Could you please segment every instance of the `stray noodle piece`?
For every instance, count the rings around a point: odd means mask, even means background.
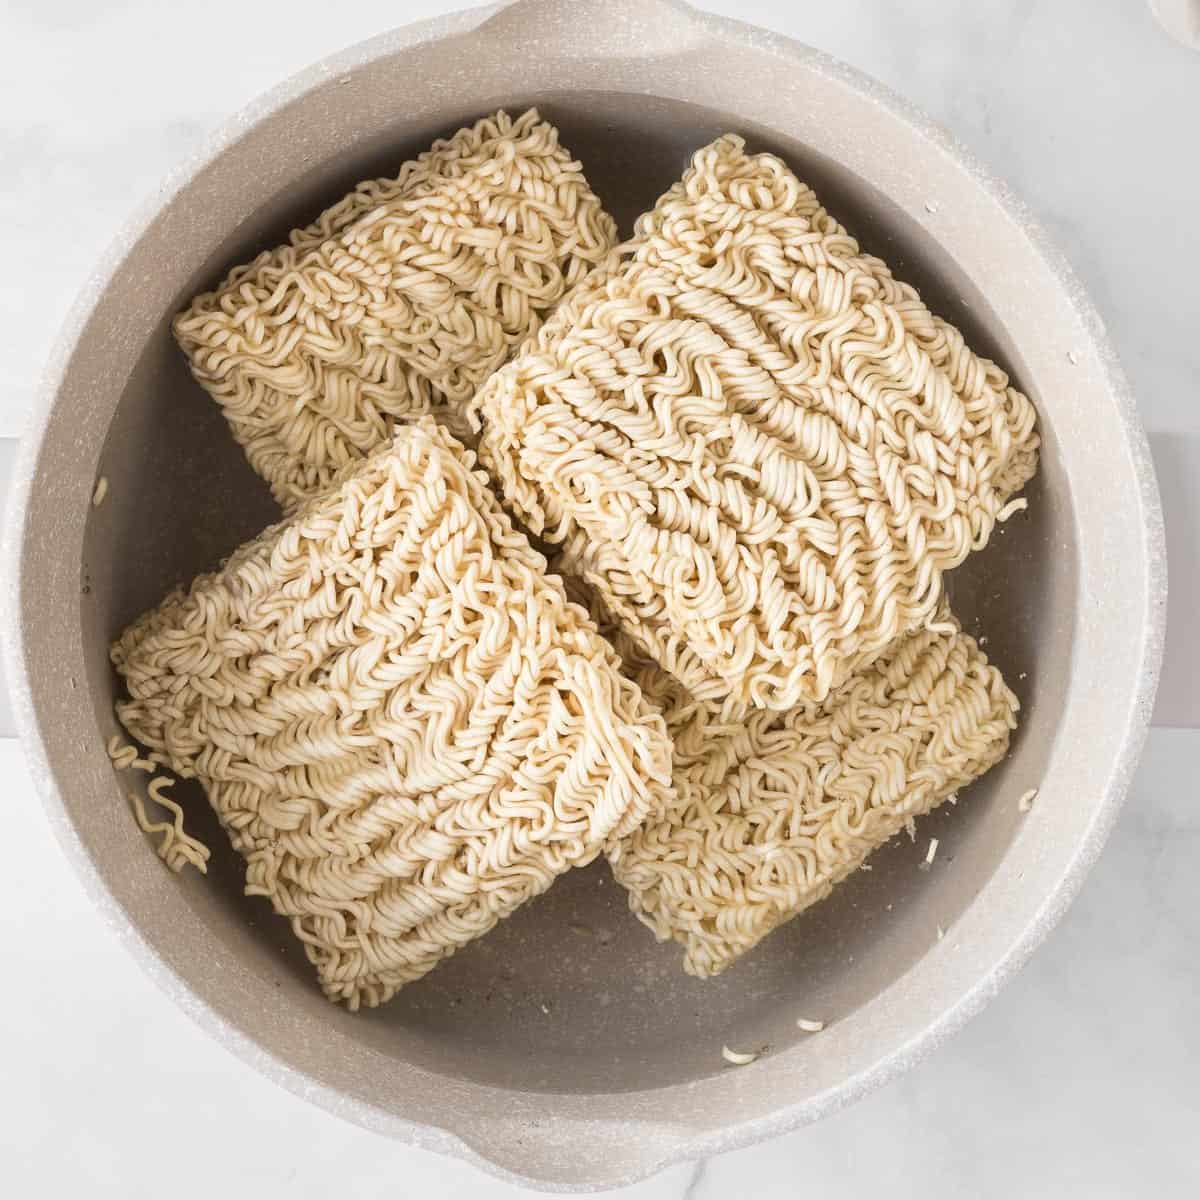
[[[920,865],[922,869],[928,870],[932,865],[938,848],[939,842],[937,838],[931,838],[925,858]]]
[[[154,763],[140,758],[136,747],[128,744],[123,744],[119,735],[114,734],[109,739],[106,747],[108,755],[115,768],[120,770],[133,769],[140,769],[152,773],[156,768]]]
[[[558,545],[566,569],[594,587],[616,621],[699,701],[723,699],[776,711],[819,700],[939,609],[943,573],[986,544],[999,516],[1035,471],[1038,443],[1033,406],[997,365],[974,354],[958,330],[931,313],[915,292],[857,244],[782,161],[769,154],[747,155],[741,138],[727,134],[695,154],[686,173],[635,226],[635,234],[579,285],[507,366],[489,378],[466,407],[484,463],[509,507],[533,533]]]
[[[1027,813],[1031,810],[1038,795],[1038,788],[1031,788],[1019,798],[1018,805],[1018,811],[1022,813]]]
[[[702,703],[640,652],[625,634],[615,638],[628,670],[647,697],[662,707],[674,744],[675,803],[627,836],[609,859],[614,878],[628,890],[631,909],[662,941],[672,937],[684,946],[684,970],[701,978],[717,974],[785,922],[826,896],[853,871],[868,868],[867,855],[1004,758],[1019,702],[974,641],[956,628],[953,634],[922,629],[899,639],[878,659],[823,702],[776,713],[751,708],[733,716],[728,704]],[[948,611],[941,610],[938,624],[952,624]]]
[[[196,867],[202,874],[206,874],[210,851],[204,844],[193,838],[184,831],[182,809],[174,800],[162,794],[161,788],[171,783],[164,777],[153,780],[149,790],[154,801],[172,813],[173,822],[150,822],[141,797],[133,790],[126,794],[139,826],[143,832],[152,836],[162,834],[156,852],[170,870],[178,874],[187,864]]]
[[[722,1046],[722,1055],[726,1062],[736,1066],[748,1065],[754,1062],[760,1057],[761,1051],[741,1052],[733,1050],[726,1046]]]
[[[171,870],[178,873],[187,865],[193,865],[203,874],[212,851],[199,840],[186,833],[183,827],[183,811],[174,800],[163,795],[163,789],[174,784],[175,780],[169,776],[157,775],[148,784],[148,793],[155,802],[172,812],[175,818],[173,824],[150,823],[141,799],[135,792],[128,792],[127,796],[138,824],[143,832],[151,834],[163,833],[157,851],[159,856]],[[105,747],[114,767],[119,770],[135,769],[152,774],[158,770],[158,764],[151,760],[141,758],[134,746],[122,743],[119,735],[112,735]]]
[[[98,479],[92,496],[91,503],[93,507],[99,507],[103,502],[108,492],[109,484],[106,476],[101,475]]]
[[[346,464],[369,454],[389,439],[394,422],[433,413],[460,435],[467,431],[457,409],[540,323],[543,317],[614,245],[617,230],[552,126],[531,109],[515,119],[502,111],[459,131],[402,167],[396,177],[365,181],[308,227],[292,231],[288,243],[233,269],[215,291],[198,296],[175,320],[174,331],[198,382],[217,401],[248,458],[285,510],[322,491]]]
[[[825,1027],[824,1021],[801,1018],[796,1021],[797,1027],[805,1032],[814,1033],[823,1031]]]
[[[670,745],[662,718],[620,672],[615,653],[496,504],[471,454],[425,417],[290,518],[238,549],[219,571],[174,592],[122,634],[110,653],[130,695],[117,709],[126,730],[179,776],[198,777],[234,846],[246,859],[246,892],[267,897],[299,937],[327,995],[352,1007],[378,1005],[548,886],[565,870],[588,862],[670,800]]]

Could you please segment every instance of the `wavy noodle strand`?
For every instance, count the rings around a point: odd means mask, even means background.
[[[630,908],[662,940],[673,938],[685,948],[685,970],[702,978],[719,973],[773,930],[824,897],[886,841],[983,774],[1006,754],[1019,705],[996,668],[944,608],[930,627],[901,637],[869,666],[821,702],[804,704],[784,713],[699,702],[621,634],[616,637],[628,671],[648,698],[662,706],[674,744],[675,802],[615,846],[608,855],[615,878],[628,890]]]
[[[568,568],[597,589],[610,613],[661,666],[678,676],[698,699],[722,698],[779,711],[822,698],[939,608],[943,573],[987,542],[994,525],[1021,506],[1010,498],[1034,473],[1038,444],[1033,407],[996,365],[973,354],[958,331],[930,313],[916,292],[860,247],[777,157],[745,153],[742,140],[729,134],[696,153],[687,174],[636,225],[635,236],[585,279],[511,361],[482,387],[467,407],[483,461],[510,507],[534,533],[557,546]]]
[[[339,470],[387,441],[394,422],[434,412],[461,434],[467,432],[457,409],[614,243],[617,230],[551,126],[531,109],[515,119],[503,110],[455,133],[402,167],[397,177],[366,181],[283,245],[233,270],[215,291],[200,295],[176,318],[173,329],[197,380],[217,400],[246,456],[286,510],[330,485]]]
[[[198,777],[237,850],[247,859],[246,886],[291,919],[327,995],[352,1007],[379,1004],[542,890],[567,868],[587,863],[670,800],[670,745],[661,714],[647,704],[585,612],[569,602],[558,579],[544,575],[545,561],[505,517],[467,452],[446,431],[424,417],[317,498],[135,622],[111,648],[129,694],[117,712],[127,731],[176,774]],[[177,814],[175,826],[158,827],[174,853],[186,854],[177,807],[152,784],[151,795]]]

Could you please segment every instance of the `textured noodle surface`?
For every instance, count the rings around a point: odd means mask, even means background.
[[[938,609],[943,572],[982,545],[1036,465],[1035,412],[997,365],[973,354],[957,330],[930,313],[917,294],[859,246],[778,158],[744,153],[742,140],[729,134],[698,152],[685,176],[638,223],[635,237],[585,280],[507,366],[488,381],[468,406],[483,460],[513,511],[538,535],[560,546],[567,568],[591,583],[627,632],[696,696],[783,710],[823,697],[900,635],[923,624]]]
[[[397,177],[365,182],[310,226],[293,232],[289,243],[233,270],[215,292],[200,295],[175,321],[174,330],[198,381],[219,403],[249,460],[286,509],[319,492],[345,463],[370,453],[388,438],[395,419],[437,413],[462,432],[456,410],[615,242],[615,226],[589,187],[579,166],[559,144],[557,130],[531,110],[514,120],[504,111],[479,121],[404,166]]]
[[[998,762],[1006,752],[1019,704],[977,645],[943,610],[934,631],[923,629],[900,638],[870,665],[821,703],[805,704],[785,713],[746,708],[739,720],[728,708],[696,701],[680,684],[621,638],[627,668],[648,697],[662,705],[674,742],[675,804],[624,839],[609,855],[614,875],[629,891],[631,910],[662,939],[674,938],[685,946],[685,970],[701,977],[718,973],[785,921],[826,896],[877,847]]]
[[[619,671],[615,653],[497,506],[468,452],[426,417],[398,431],[394,443],[349,471],[338,486],[240,549],[218,573],[203,576],[131,625],[111,649],[130,696],[117,713],[154,761],[201,780],[232,841],[247,860],[247,892],[265,895],[291,922],[331,999],[376,1005],[549,885],[561,871],[588,862],[670,798],[670,747],[662,718]]]

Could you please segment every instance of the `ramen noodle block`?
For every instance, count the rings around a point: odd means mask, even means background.
[[[675,680],[621,639],[627,669],[649,698],[662,705],[674,743],[674,803],[622,840],[609,854],[614,877],[628,890],[631,909],[662,940],[673,938],[685,948],[685,970],[702,978],[719,973],[773,930],[827,895],[880,845],[988,770],[1006,754],[1019,703],[973,639],[942,609],[935,627],[905,635],[823,702],[804,704],[784,713],[748,708],[737,718],[729,708],[696,700]]]
[[[155,763],[200,780],[234,846],[246,858],[246,892],[265,896],[292,924],[330,997],[357,1006],[379,1004],[545,888],[568,867],[585,864],[670,801],[670,747],[662,717],[619,670],[615,653],[500,509],[466,451],[428,417],[399,429],[394,442],[348,471],[338,485],[237,551],[217,572],[200,577],[129,627],[111,649],[128,694],[117,715]]]
[[[959,333],[854,240],[777,157],[746,154],[741,139],[729,134],[697,152],[687,173],[636,225],[635,236],[588,276],[509,363],[466,406],[486,466],[507,504],[535,535],[557,545],[567,570],[583,577],[635,642],[697,698],[785,711],[823,698],[897,639],[931,620],[941,602],[943,573],[986,543],[996,523],[1025,502],[1011,499],[1036,470],[1034,407],[997,365],[973,353]]]
[[[292,232],[288,243],[233,269],[216,290],[199,296],[175,320],[174,331],[197,380],[219,404],[250,462],[286,509],[321,491],[344,464],[367,455],[388,438],[395,421],[433,412],[461,433],[458,409],[615,241],[615,225],[587,184],[579,164],[559,145],[557,130],[531,110],[514,120],[504,111],[479,121],[404,165],[396,177],[364,182],[309,226]]]

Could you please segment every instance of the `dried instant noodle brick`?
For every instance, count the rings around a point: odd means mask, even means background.
[[[389,437],[395,420],[433,413],[463,432],[455,416],[459,407],[615,241],[616,227],[559,141],[557,130],[531,110],[516,119],[501,111],[443,140],[389,178],[365,182],[307,227],[293,232],[288,243],[234,269],[215,291],[198,296],[175,320],[174,331],[196,378],[219,404],[251,464],[286,509],[321,491],[345,463],[369,454]]]
[[[635,236],[581,284],[509,363],[482,387],[466,410],[480,436],[479,454],[510,508],[534,534],[557,545],[568,570],[583,577],[634,640],[697,697],[784,711],[827,694],[901,635],[929,621],[942,598],[942,573],[985,544],[995,524],[1024,501],[1010,501],[1036,468],[1035,411],[997,365],[972,353],[957,329],[930,313],[916,292],[858,245],[779,158],[745,153],[741,139],[728,134],[698,152],[684,176],[636,226]]]
[[[902,636],[869,666],[820,703],[803,704],[785,713],[750,708],[741,712],[695,699],[679,683],[618,636],[628,672],[664,711],[674,744],[675,801],[615,846],[609,856],[615,878],[628,890],[631,909],[661,940],[674,939],[684,946],[686,971],[701,978],[719,973],[783,923],[825,897],[880,845],[988,770],[1006,754],[1019,703],[973,639],[943,610],[934,626]]]
[[[670,746],[661,715],[620,672],[615,653],[500,509],[466,451],[428,417],[398,430],[394,443],[347,472],[336,487],[238,550],[220,570],[173,594],[125,631],[111,651],[130,698],[117,706],[120,720],[156,762],[201,781],[234,846],[247,859],[247,892],[267,896],[303,942],[327,995],[352,1006],[379,1004],[538,893],[569,867],[585,864],[667,802],[670,792]]]

